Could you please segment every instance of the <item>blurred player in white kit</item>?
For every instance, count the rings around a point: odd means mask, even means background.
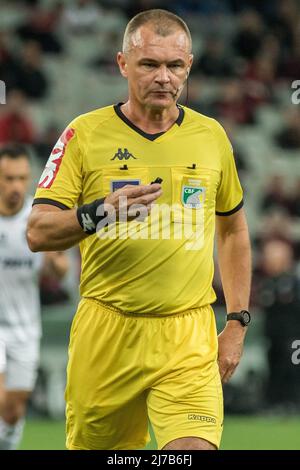
[[[39,276],[44,273],[61,279],[68,269],[68,259],[65,254],[59,252],[37,253],[32,253],[28,247],[25,234],[28,216],[31,210],[32,198],[26,195],[30,180],[30,163],[29,156],[25,148],[18,146],[0,148],[0,450],[9,450],[16,449],[21,441],[27,402],[34,387],[39,360],[39,351],[41,332],[39,289]]]

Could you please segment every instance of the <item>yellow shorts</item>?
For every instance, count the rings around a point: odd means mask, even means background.
[[[214,313],[210,306],[190,310],[179,314],[166,316],[142,316],[126,315],[95,300],[83,299],[80,303],[71,330],[66,395],[67,449],[85,449],[114,450],[143,448],[149,440],[148,423],[149,418],[160,449],[176,438],[193,436],[205,439],[219,447],[222,432],[223,414],[223,403],[222,390],[217,362],[217,337]]]

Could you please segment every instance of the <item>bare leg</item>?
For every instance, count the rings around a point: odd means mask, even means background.
[[[186,437],[182,438],[179,438],[169,442],[163,449],[164,450],[216,450],[216,446],[208,441],[201,438],[195,437]]]
[[[4,398],[2,406],[0,422],[0,450],[9,450],[16,449],[18,446],[22,437],[24,422],[24,417],[26,410],[27,402],[31,392],[20,390],[4,391]]]

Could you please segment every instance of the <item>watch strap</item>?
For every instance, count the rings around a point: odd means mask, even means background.
[[[227,321],[234,320],[236,320],[240,322],[243,326],[247,326],[250,323],[251,317],[249,312],[245,310],[243,310],[239,312],[231,312],[227,314]],[[245,315],[243,314],[247,314],[248,320],[247,322],[245,319]]]

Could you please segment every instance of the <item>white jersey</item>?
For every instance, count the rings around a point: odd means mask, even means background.
[[[4,216],[0,215],[0,336],[6,341],[25,341],[41,337],[40,303],[39,294],[38,277],[42,262],[43,253],[32,253],[27,245],[26,236],[26,231],[27,221],[31,210],[32,198],[27,198],[21,211],[13,216]]]

